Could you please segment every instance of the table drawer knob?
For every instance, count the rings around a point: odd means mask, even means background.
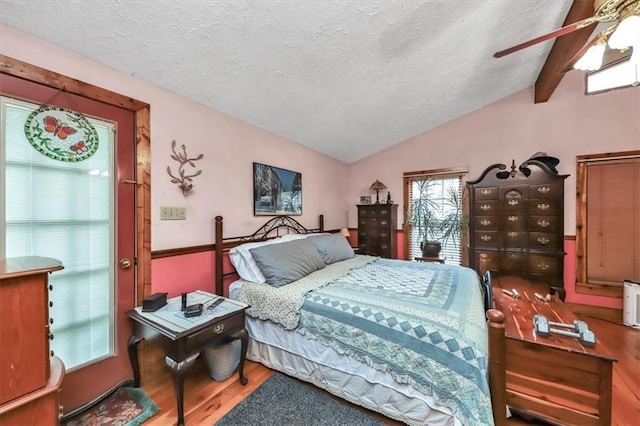
[[[224,323],[218,323],[220,324],[216,324],[213,329],[214,333],[219,334],[220,334],[224,331],[225,327]]]

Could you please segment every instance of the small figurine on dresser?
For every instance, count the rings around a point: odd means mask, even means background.
[[[386,203],[389,204],[393,204],[393,201],[392,201],[390,192],[387,193],[387,198]]]

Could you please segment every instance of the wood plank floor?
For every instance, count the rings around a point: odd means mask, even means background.
[[[589,325],[601,342],[610,348],[619,360],[613,367],[613,386],[612,425],[619,426],[640,425],[640,330],[589,317],[582,317]],[[245,366],[245,372],[250,382],[245,386],[240,385],[237,373],[223,383],[210,379],[204,360],[198,359],[195,366],[190,370],[185,380],[184,412],[186,425],[204,425],[211,426],[273,374],[271,370],[259,364],[248,361]],[[144,426],[155,426],[176,425],[177,413],[173,384],[169,372],[165,371],[143,382],[142,387],[160,408],[160,412],[146,422]],[[508,421],[508,425],[522,425],[537,424],[520,418],[513,418]],[[391,425],[399,425],[403,424],[377,415]]]

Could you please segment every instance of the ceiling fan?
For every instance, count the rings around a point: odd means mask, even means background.
[[[632,60],[640,63],[640,0],[594,0],[594,15],[578,21],[536,38],[497,52],[492,56],[499,58],[513,53],[550,39],[559,37],[597,23],[604,23],[613,22],[611,26],[602,31],[590,40],[585,45],[569,62],[561,72],[566,72],[573,68],[585,70],[598,70],[602,65],[603,57],[607,48],[625,52],[631,47],[633,52]]]

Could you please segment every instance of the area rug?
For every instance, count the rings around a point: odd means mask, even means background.
[[[215,424],[215,426],[284,426],[332,426],[339,425],[362,426],[381,426],[387,424],[375,417],[362,411],[345,401],[339,400],[322,390],[306,384],[296,379],[283,374],[277,373],[269,378],[259,387]]]
[[[158,407],[146,394],[144,390],[140,388],[123,387],[119,389],[111,395],[96,405],[87,412],[79,414],[63,423],[63,426],[138,426],[158,412]]]

